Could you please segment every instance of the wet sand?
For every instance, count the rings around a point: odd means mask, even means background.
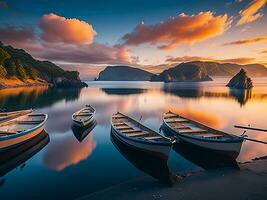
[[[179,180],[171,187],[166,187],[151,177],[147,176],[135,179],[91,194],[80,198],[80,200],[88,200],[92,199],[96,200],[105,199],[139,199],[143,200],[150,199],[160,199],[177,200],[184,199],[188,200],[203,199],[223,199],[254,199],[256,200],[267,199],[267,158],[264,159],[259,159],[249,162],[239,164],[241,170],[225,169],[219,169],[199,172],[185,178]]]

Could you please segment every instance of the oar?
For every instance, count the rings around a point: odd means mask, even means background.
[[[266,144],[267,144],[267,142],[253,139],[244,137],[244,140],[246,140],[259,143]]]
[[[253,130],[258,131],[267,132],[267,130],[266,129],[256,128],[243,126],[237,125],[233,126],[236,128],[246,129],[249,130]]]

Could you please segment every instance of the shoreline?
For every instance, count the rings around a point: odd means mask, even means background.
[[[150,199],[193,199],[267,199],[267,195],[266,191],[267,187],[267,158],[262,158],[239,164],[240,170],[228,169],[220,169],[197,172],[185,178],[179,180],[171,187],[164,186],[160,182],[149,176],[145,176],[124,182],[79,198],[79,200],[88,200],[93,199],[99,200],[108,198],[113,199],[142,199],[140,200]]]
[[[51,84],[47,83],[33,83],[33,84],[17,85],[8,86],[0,85],[0,90],[9,89],[21,88],[28,87],[26,88],[33,87],[40,87],[38,86],[50,87]]]

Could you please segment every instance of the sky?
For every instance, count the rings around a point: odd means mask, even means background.
[[[24,49],[35,58],[42,60],[49,60],[68,70],[78,70],[83,78],[92,78],[97,76],[98,72],[108,65],[128,65],[148,70],[157,73],[169,67],[179,63],[197,60],[235,63],[239,64],[260,63],[267,66],[267,10],[266,6],[267,0],[209,0],[205,1],[193,0],[118,0],[114,1],[106,0],[91,1],[81,0],[42,1],[30,0],[0,0],[0,39],[4,44]]]

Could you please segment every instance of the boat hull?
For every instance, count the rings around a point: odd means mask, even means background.
[[[43,125],[36,127],[34,130],[26,131],[17,135],[14,135],[14,137],[4,138],[0,138],[0,152],[2,152],[13,148],[26,142],[40,134],[44,129],[44,123]]]
[[[144,151],[148,153],[156,154],[161,157],[165,159],[168,159],[169,153],[171,149],[172,145],[170,142],[170,144],[164,143],[155,143],[143,142],[132,139],[125,137],[119,133],[112,127],[112,130],[111,130],[113,134],[118,140],[127,145],[133,148],[135,148],[139,150]]]
[[[195,138],[193,137],[180,134],[179,133],[179,132],[174,130],[170,127],[164,122],[162,127],[163,129],[164,130],[176,136],[181,140],[184,142],[212,151],[215,153],[221,154],[225,156],[232,157],[230,158],[236,159],[240,152],[240,150],[242,146],[243,140],[239,140],[221,141],[214,141],[204,140],[200,138]]]

